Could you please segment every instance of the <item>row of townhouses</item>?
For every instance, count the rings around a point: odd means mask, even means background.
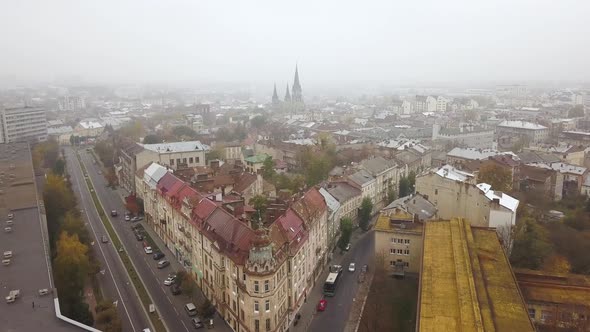
[[[136,173],[137,196],[144,200],[146,222],[173,252],[176,258],[195,279],[205,295],[216,307],[218,311],[235,331],[286,331],[326,263],[328,251],[328,209],[322,194],[315,188],[308,190],[303,196],[296,200],[273,222],[255,227],[235,212],[225,208],[213,199],[208,198],[174,175],[170,169],[153,162]]]

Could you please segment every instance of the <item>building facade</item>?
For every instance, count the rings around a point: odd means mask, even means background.
[[[523,121],[512,121],[506,120],[499,123],[496,128],[496,132],[498,137],[505,136],[518,136],[525,139],[530,143],[537,143],[545,141],[549,135],[549,131],[547,127],[537,124],[529,122]]]
[[[390,210],[381,212],[374,228],[375,244],[375,253],[378,260],[381,260],[389,274],[399,276],[403,276],[406,272],[411,273],[419,273],[421,264],[422,252],[423,223],[419,222],[414,222],[414,218],[411,214],[400,209],[392,209]]]
[[[47,124],[46,113],[43,108],[35,107],[17,107],[13,108],[0,108],[0,143],[9,143],[25,141],[28,142],[38,142],[47,140]]]

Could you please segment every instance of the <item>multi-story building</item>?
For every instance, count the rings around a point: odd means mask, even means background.
[[[373,204],[374,209],[375,208],[376,198],[376,189],[377,181],[370,173],[363,169],[362,169],[348,176],[348,183],[360,190],[361,190],[362,199],[368,197]]]
[[[436,111],[439,112],[446,112],[447,110],[448,105],[449,101],[448,99],[442,96],[438,96],[436,102]]]
[[[438,208],[438,218],[449,219],[456,217],[464,218],[474,226],[491,227],[496,228],[499,234],[507,244],[511,244],[511,228],[516,222],[516,211],[519,204],[518,200],[504,193],[492,190],[490,185],[485,183],[475,184],[474,175],[454,169],[451,165],[446,165],[437,170],[416,176],[416,191],[427,197]]]
[[[358,215],[358,210],[360,207],[362,199],[362,195],[361,190],[345,182],[333,182],[328,184],[326,189],[333,197],[337,199],[340,204],[339,218],[350,218],[354,222]]]
[[[390,190],[396,190],[398,182],[398,170],[397,165],[393,160],[389,160],[382,157],[376,157],[369,159],[363,160],[360,165],[365,170],[375,178],[375,202],[374,200],[375,208],[378,210],[385,206],[388,193]]]
[[[493,149],[487,149],[465,148],[456,147],[447,153],[446,163],[451,165],[455,167],[462,168],[466,164],[471,161],[482,160],[486,160],[494,156],[503,155],[507,155],[516,156],[511,152],[501,152],[497,150]]]
[[[46,113],[43,108],[35,107],[26,107],[2,108],[0,106],[0,143],[9,143],[25,141],[28,142],[37,142],[47,140],[47,126]]]
[[[396,276],[403,276],[406,272],[413,273],[419,273],[421,264],[422,248],[423,223],[419,222],[414,222],[414,217],[409,213],[400,209],[391,209],[381,213],[377,220],[374,228],[375,238],[375,253],[378,261],[381,260],[389,274]]]
[[[446,144],[447,143],[462,147],[481,149],[489,149],[493,147],[494,137],[494,130],[483,127],[468,125],[461,125],[458,127],[442,127],[438,124],[433,124],[432,139],[434,141],[441,141]]]
[[[220,314],[234,331],[286,331],[306,298],[321,270],[327,252],[326,231],[327,209],[322,195],[313,188],[276,220],[267,226],[261,225],[255,230],[228,210],[205,197],[160,165],[153,163],[141,174],[137,174],[137,195],[144,200],[147,225],[153,228],[197,282],[204,294],[215,306]]]
[[[78,111],[82,110],[86,108],[86,105],[85,98],[81,96],[71,96],[67,95],[62,97],[58,98],[58,107],[59,111]]]
[[[523,121],[514,121],[506,120],[499,123],[496,128],[496,133],[498,137],[505,136],[510,136],[512,137],[517,136],[524,139],[529,143],[537,143],[545,141],[549,137],[549,132],[548,128],[539,124]]]
[[[334,248],[336,244],[338,235],[340,232],[340,221],[341,205],[339,201],[331,194],[324,188],[320,188],[319,191],[323,196],[327,206],[328,210],[327,233],[328,251]]]
[[[417,113],[420,113],[427,112],[428,105],[427,104],[427,96],[420,95],[416,95],[415,100],[415,109]]]
[[[81,137],[96,137],[100,135],[104,131],[104,127],[102,123],[97,120],[93,119],[87,119],[82,121],[81,121],[75,126],[74,131],[74,135]]]

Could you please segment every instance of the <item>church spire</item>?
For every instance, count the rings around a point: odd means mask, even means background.
[[[291,97],[289,89],[289,85],[287,84],[285,96],[284,101],[287,102],[291,102]]]
[[[272,98],[272,104],[275,105],[279,103],[280,101],[278,96],[276,87],[276,83],[275,82],[274,87]]]
[[[295,73],[293,86],[292,90],[292,94],[293,102],[299,102],[299,103],[303,102],[301,85],[300,84],[298,72],[298,66],[296,63],[296,68]]]

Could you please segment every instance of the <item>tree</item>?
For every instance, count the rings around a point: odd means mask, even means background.
[[[86,245],[90,244],[90,239],[87,228],[81,218],[71,211],[68,211],[64,217],[61,226],[61,231],[65,232],[69,235],[77,235],[80,242]]]
[[[117,131],[119,136],[128,138],[136,142],[138,142],[140,138],[144,135],[145,131],[145,129],[141,121],[139,120],[135,120],[128,123]]]
[[[63,158],[58,158],[55,163],[52,169],[53,173],[58,175],[63,176],[65,172],[65,160],[64,162]]]
[[[130,213],[134,215],[138,215],[140,211],[140,208],[135,195],[132,194],[126,197],[125,196],[126,205],[125,203],[126,208]]]
[[[143,139],[143,144],[153,144],[162,143],[163,141],[161,137],[159,135],[155,134],[148,134],[150,135],[146,135]]]
[[[409,172],[408,177],[408,182],[409,186],[410,194],[414,193],[415,189],[415,186],[416,174],[413,170]]]
[[[576,105],[568,111],[568,116],[569,118],[582,117],[585,115],[584,108],[582,105]]]
[[[195,137],[196,136],[196,132],[194,130],[187,126],[177,126],[172,129],[173,136],[174,134],[178,139],[187,138],[191,139]]]
[[[386,201],[387,199],[387,205],[388,205],[392,202],[397,199],[397,194],[394,187],[392,186],[390,186],[387,192],[387,196]]]
[[[204,319],[211,319],[214,315],[216,311],[216,309],[211,302],[207,299],[206,299],[202,302],[201,302],[197,308],[197,312],[200,317]]]
[[[95,328],[96,328],[104,332],[118,332],[122,331],[121,321],[112,300],[106,300],[98,303],[96,307],[96,311]]]
[[[118,183],[118,179],[115,173],[115,170],[113,166],[109,167],[108,167],[104,173],[105,179],[107,180],[108,186],[114,189],[117,185]]]
[[[188,273],[182,270],[181,270],[177,272],[176,278],[176,282],[180,287],[181,291],[190,299],[192,300],[194,296],[195,290],[197,289],[196,284]]]
[[[516,230],[514,243],[510,258],[511,263],[515,266],[518,267],[533,269],[539,269],[542,265],[545,259],[549,256],[553,249],[550,242],[548,240],[548,233],[542,226],[538,224],[536,220],[529,216],[525,216],[520,222]]]
[[[486,183],[491,185],[492,190],[498,191],[505,192],[509,191],[512,187],[512,176],[510,170],[494,163],[487,163],[481,166],[478,177],[478,182]]]
[[[399,195],[400,197],[404,197],[408,196],[411,193],[410,188],[410,183],[407,177],[406,178],[405,176],[401,178],[399,184]]]
[[[369,197],[365,197],[362,201],[360,210],[359,211],[359,225],[361,229],[365,231],[368,230],[372,212],[373,207],[373,203]]]
[[[349,243],[351,238],[353,226],[352,221],[350,218],[342,218],[340,221],[340,233],[341,231],[340,237],[337,244],[338,246],[341,250],[345,250],[346,247]]]
[[[268,201],[266,197],[262,195],[256,195],[250,199],[248,203],[255,209],[257,210],[258,214],[258,218],[259,220],[263,220],[262,216],[263,216],[265,212],[268,205]]]
[[[43,195],[51,244],[52,249],[54,250],[59,231],[60,223],[62,219],[68,211],[75,208],[76,202],[74,197],[71,191],[66,184],[64,178],[51,173],[47,174],[45,184],[43,188]]]
[[[274,171],[275,163],[271,156],[269,156],[264,160],[263,164],[262,171],[263,178],[267,180],[272,180],[276,174],[276,173],[275,169]]]
[[[215,160],[219,159],[220,160],[225,160],[225,155],[224,148],[221,144],[216,144],[213,148],[206,153],[206,157],[207,161]]]
[[[267,118],[265,116],[259,115],[257,116],[256,116],[250,120],[251,126],[257,129],[259,129],[263,127],[266,123],[267,122]]]

